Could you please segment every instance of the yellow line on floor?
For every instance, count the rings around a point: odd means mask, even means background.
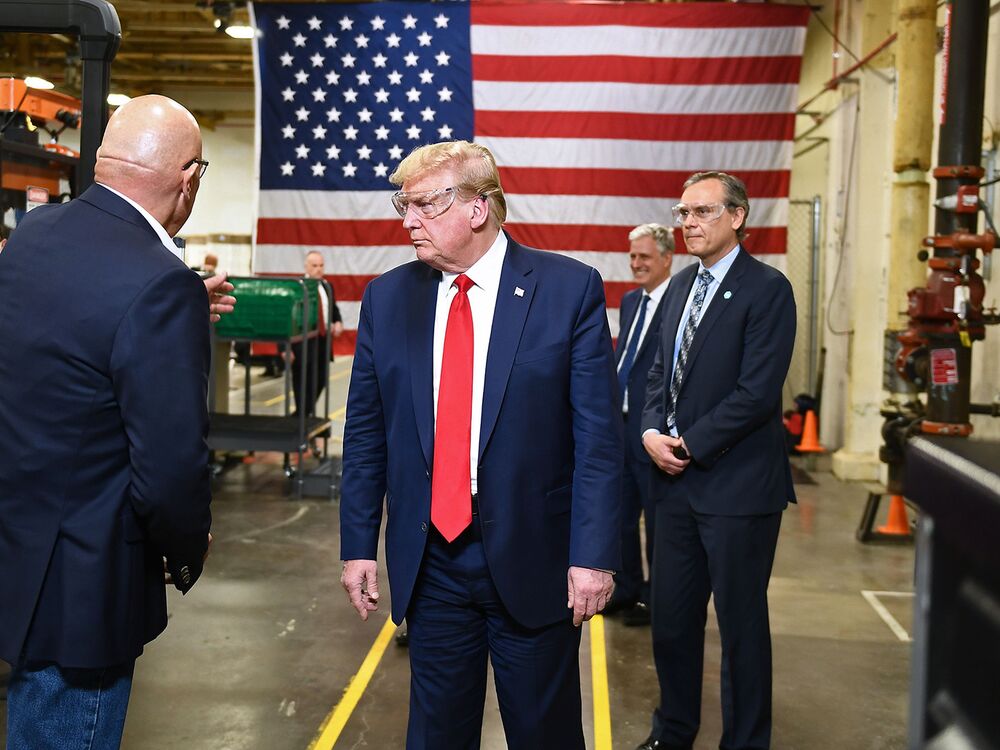
[[[342,418],[346,415],[346,405],[332,412],[327,417],[332,420],[338,420]]]
[[[594,706],[594,718],[595,750],[612,750],[612,741],[605,640],[605,632],[603,616],[598,614],[590,620],[590,638],[591,652],[592,686]]]
[[[285,400],[285,394],[280,395],[272,398],[262,402],[264,406],[272,406],[282,402]]]
[[[348,720],[363,694],[395,631],[396,627],[388,617],[357,673],[353,676],[340,701],[326,718],[320,728],[320,733],[308,747],[308,750],[331,750],[336,743]]]

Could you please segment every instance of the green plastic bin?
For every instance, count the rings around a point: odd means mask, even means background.
[[[303,296],[300,280],[268,278],[235,277],[229,280],[234,284],[237,301],[233,312],[225,315],[215,325],[216,335],[229,338],[272,339],[287,338],[302,334],[302,306]],[[318,280],[304,279],[309,295],[309,331],[317,328]]]

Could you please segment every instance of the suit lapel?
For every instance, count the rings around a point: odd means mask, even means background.
[[[522,247],[508,237],[508,247],[501,274],[487,357],[481,418],[479,453],[481,457],[494,429],[535,289],[535,284],[530,263]],[[523,294],[517,294],[516,289],[521,289]]]
[[[638,304],[633,305],[633,299],[641,299],[641,295],[636,295],[632,291],[623,296],[620,311],[620,326],[616,346],[616,364],[620,363],[627,345],[628,334],[631,328],[635,314],[638,308]]]
[[[741,247],[739,254],[714,295],[710,304],[699,323],[688,354],[683,383],[689,382],[687,376],[690,372],[697,357],[710,335],[712,329],[731,303],[731,299],[737,294],[744,273],[748,265],[752,260],[745,250]]]
[[[686,302],[696,277],[697,264],[692,264],[677,274],[676,278],[668,286],[662,304],[664,308],[660,333],[663,339],[664,351],[664,370],[667,375],[667,382],[669,383],[669,374],[673,372],[674,343]],[[667,359],[669,355],[669,368]]]
[[[661,316],[665,305],[666,297],[666,290],[656,307],[652,312],[652,319],[650,320],[647,332],[641,343],[636,355],[636,360],[640,359],[648,347],[658,345],[658,338]]]
[[[80,199],[96,207],[147,231],[160,243],[159,237],[148,222],[136,208],[114,193],[99,184],[93,184],[81,195]]]
[[[411,378],[412,402],[421,445],[428,468],[433,466],[434,421],[433,404],[433,347],[436,306],[441,274],[427,266],[421,269],[418,282],[410,295],[408,320],[409,328],[406,340],[407,356]]]

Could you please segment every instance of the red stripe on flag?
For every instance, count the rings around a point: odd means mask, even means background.
[[[496,81],[552,82],[609,82],[684,85],[767,84],[798,83],[801,64],[799,56],[768,56],[709,58],[666,58],[632,57],[620,55],[586,56],[519,57],[481,54],[472,56],[473,80]]]
[[[402,227],[401,219],[369,220],[347,220],[260,218],[257,227],[257,244],[286,244],[310,246],[340,245],[381,246],[410,245],[409,235]]]
[[[501,183],[509,199],[516,199],[516,194],[591,195],[606,195],[640,197],[679,197],[685,180],[691,176],[691,172],[614,169],[598,169],[500,167]],[[732,173],[745,182],[752,203],[754,198],[788,197],[791,171],[775,171],[736,171]]]
[[[751,116],[743,115],[665,115],[630,113],[518,111],[501,111],[477,110],[475,116],[475,131],[477,136],[514,137],[585,138],[661,141],[765,141],[790,140],[794,134],[794,113],[769,113]]]
[[[345,329],[341,334],[333,339],[333,351],[334,355],[349,356],[353,356],[355,350],[357,335],[357,331],[353,329]]]
[[[668,27],[717,30],[721,27],[769,27],[804,26],[808,21],[810,10],[805,6],[764,5],[700,4],[694,13],[686,4],[668,5],[637,3],[628,3],[627,12],[621,3],[584,4],[580,3],[539,3],[534,0],[519,2],[491,3],[477,2],[471,3],[471,21],[473,25],[558,26],[607,25],[649,27]],[[531,4],[530,13],[525,11],[524,6]]]
[[[606,301],[606,306],[610,309],[615,309],[619,307],[622,297],[629,291],[638,286],[633,282],[605,281],[604,286]]]

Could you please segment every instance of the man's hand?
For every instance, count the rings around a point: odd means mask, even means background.
[[[334,337],[339,337],[343,333],[344,329],[343,323],[341,321],[337,321],[332,324],[331,332]]]
[[[585,621],[590,619],[607,605],[614,588],[613,576],[605,571],[588,568],[571,566],[568,570],[568,598],[567,607],[573,609],[573,624],[578,627]]]
[[[208,534],[208,540],[206,550],[203,559],[203,563],[206,561],[209,555],[211,546],[213,541],[213,536],[210,531]]]
[[[644,448],[657,466],[667,474],[675,476],[684,471],[691,459],[679,459],[673,454],[673,449],[678,446],[688,450],[682,437],[678,438],[653,432],[647,432],[642,438]]]
[[[212,323],[220,320],[222,314],[233,312],[236,298],[228,294],[234,290],[234,285],[227,280],[227,272],[221,272],[204,280],[209,299],[211,317]]]
[[[377,610],[379,598],[377,576],[377,564],[375,560],[358,559],[345,561],[341,579],[341,583],[348,595],[351,605],[355,608],[362,620],[367,621],[369,612]]]

